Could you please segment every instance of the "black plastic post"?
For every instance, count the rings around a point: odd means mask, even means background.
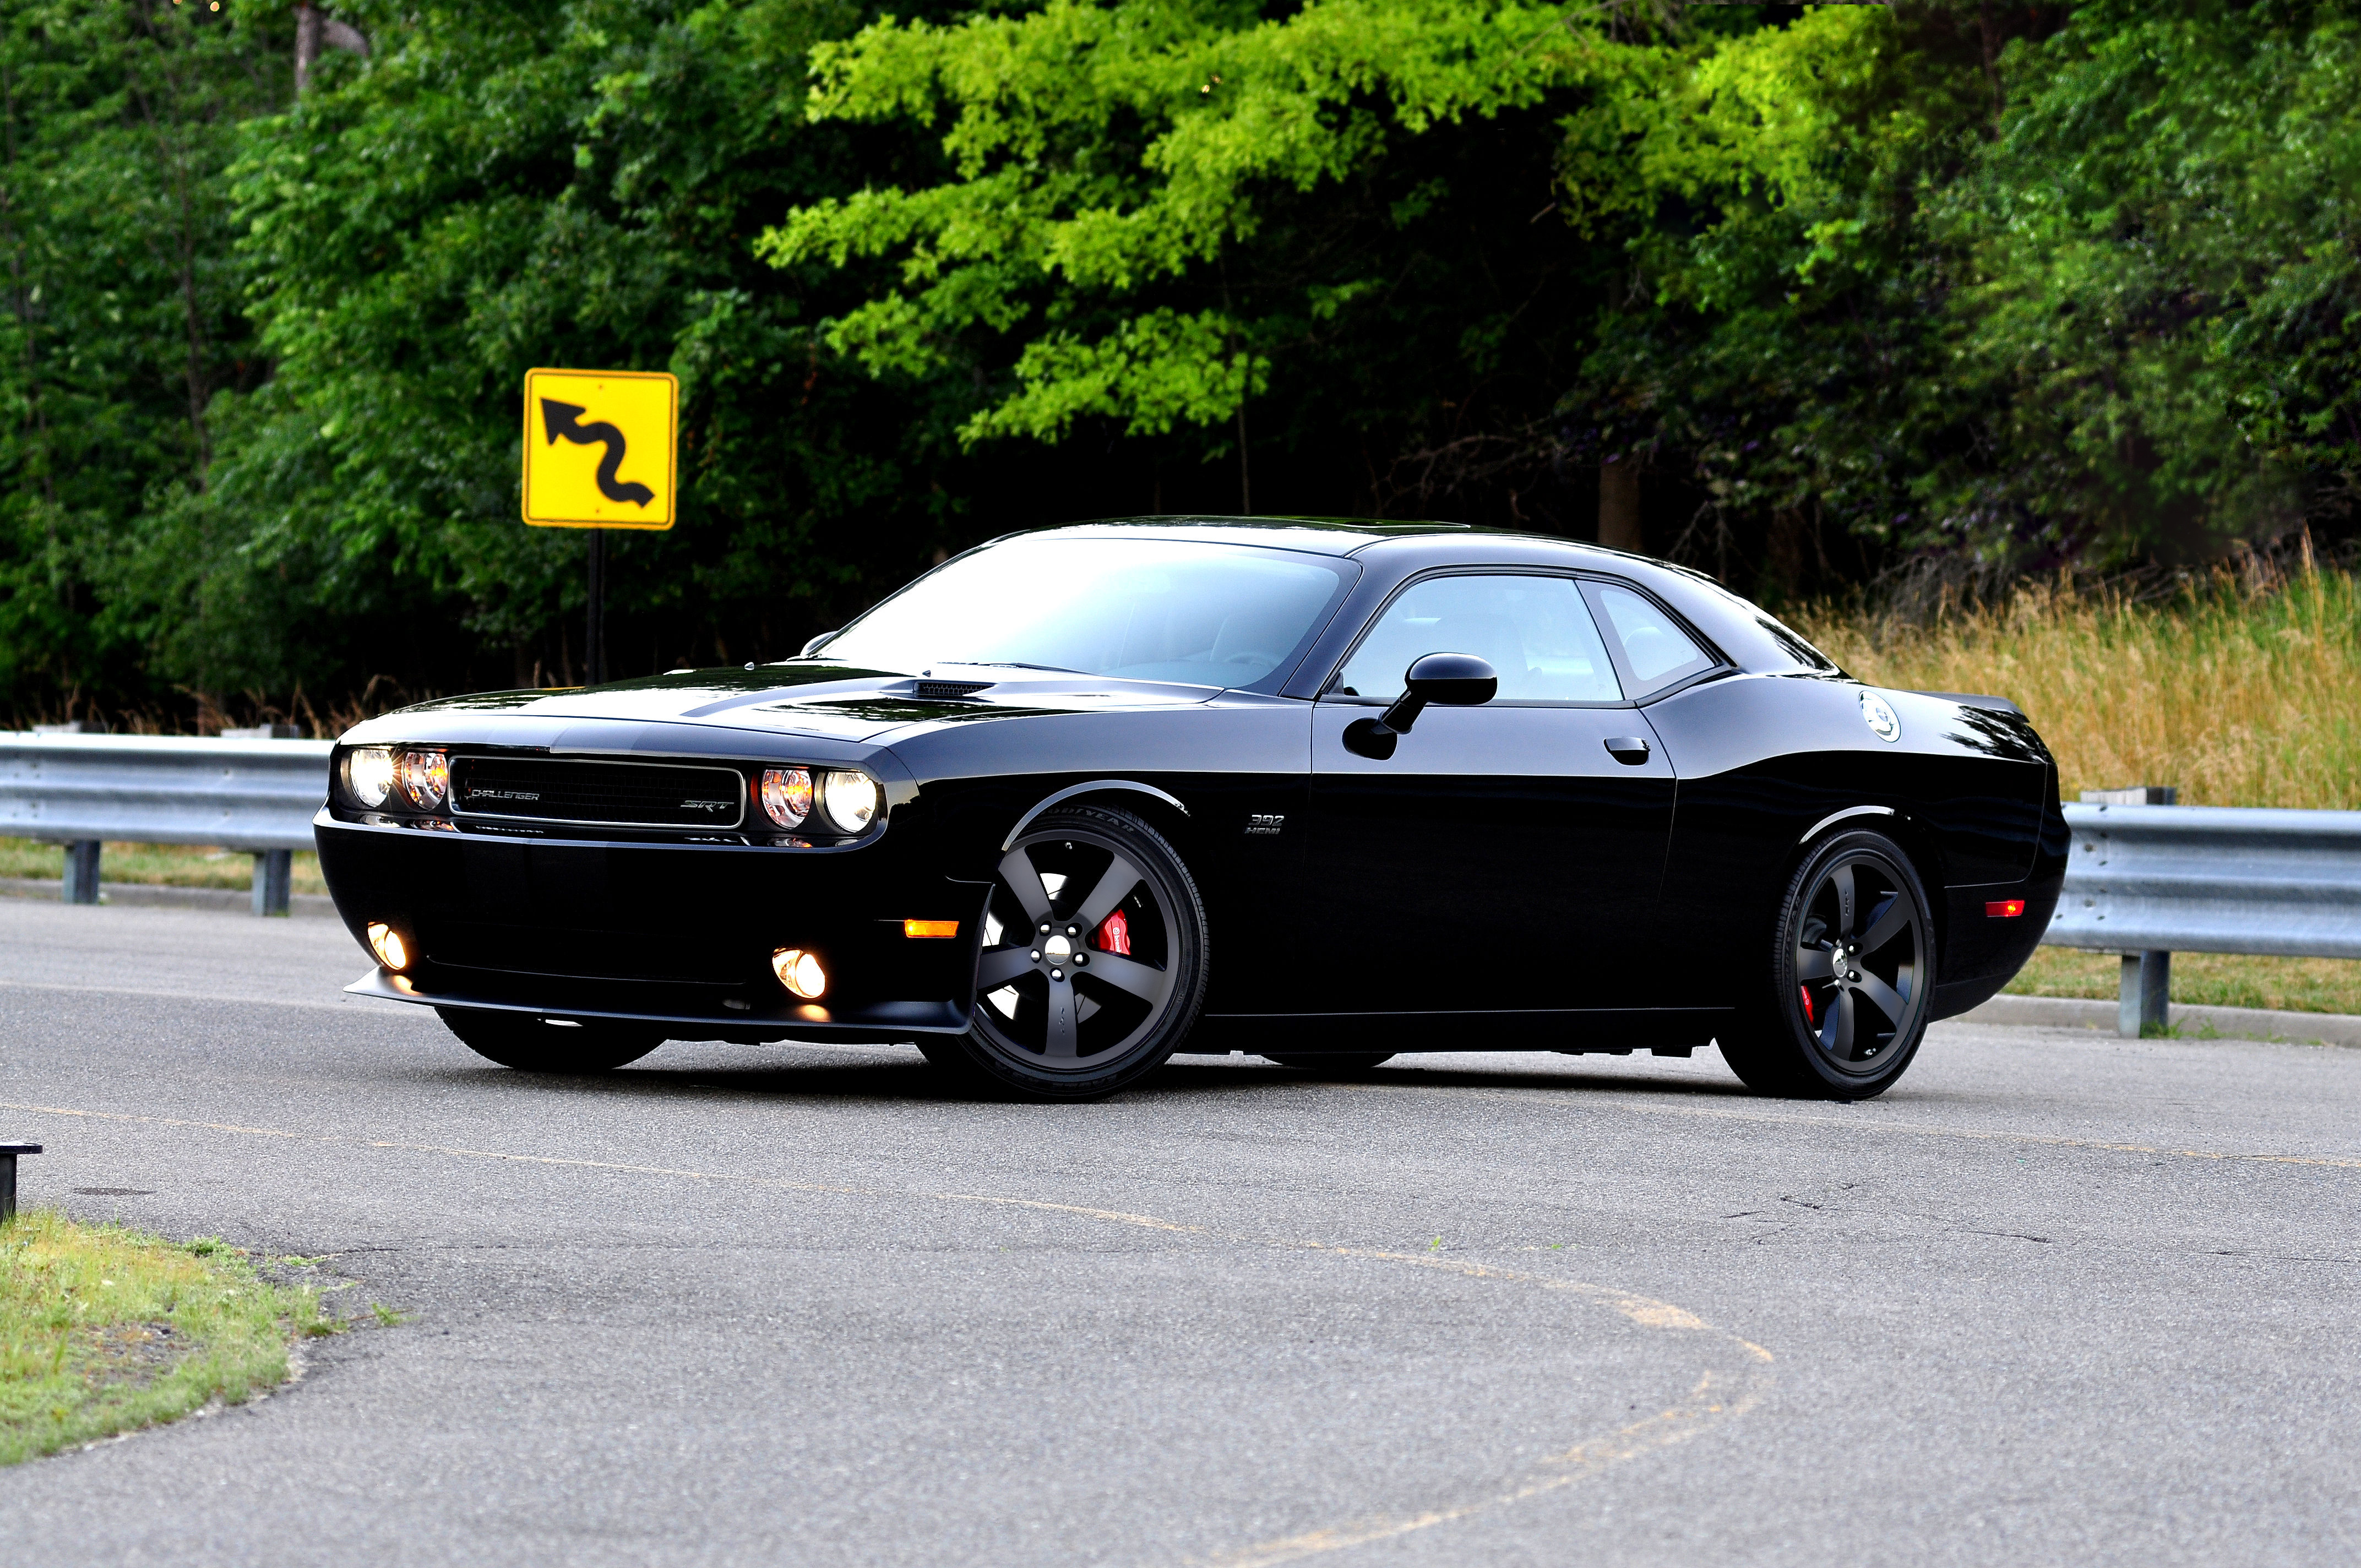
[[[102,842],[98,840],[82,840],[66,844],[62,884],[63,902],[75,905],[96,905],[99,901],[100,869]]]
[[[5,1224],[14,1218],[16,1209],[16,1159],[19,1155],[37,1155],[42,1152],[42,1146],[37,1143],[16,1141],[0,1141],[0,1224]]]
[[[253,913],[258,916],[284,916],[289,914],[291,874],[291,850],[278,849],[257,852],[254,857]]]

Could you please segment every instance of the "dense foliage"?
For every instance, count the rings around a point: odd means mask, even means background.
[[[22,0],[0,27],[0,673],[18,716],[130,707],[181,723],[218,711],[565,678],[580,671],[581,538],[516,520],[520,381],[533,364],[674,369],[684,382],[680,527],[617,539],[609,649],[618,672],[783,654],[944,551],[1006,529],[1079,516],[1197,510],[1456,517],[1588,535],[1604,469],[1641,473],[1647,544],[1777,598],[1891,573],[2203,560],[2235,541],[2347,528],[2360,462],[2361,5],[2271,0],[1728,7],[1487,0],[1107,0],[871,9],[851,0],[358,0],[340,7],[371,52],[329,55],[296,93],[291,0]]]

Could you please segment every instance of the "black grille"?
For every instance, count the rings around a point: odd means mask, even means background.
[[[731,768],[462,756],[452,762],[454,808],[458,815],[588,825],[723,828],[736,827],[743,814],[745,788],[741,775]]]
[[[962,698],[997,684],[990,682],[920,681],[916,684],[916,696],[924,699]]]

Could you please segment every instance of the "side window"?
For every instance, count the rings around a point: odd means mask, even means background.
[[[1407,667],[1423,654],[1444,652],[1477,654],[1493,665],[1499,677],[1499,701],[1616,702],[1622,693],[1594,620],[1574,581],[1561,577],[1482,574],[1426,579],[1409,587],[1389,604],[1342,670],[1336,692],[1389,702],[1401,694]]]
[[[1631,590],[1602,583],[1596,589],[1598,604],[1622,646],[1626,664],[1638,685],[1634,696],[1642,696],[1711,667],[1713,661],[1656,605]]]

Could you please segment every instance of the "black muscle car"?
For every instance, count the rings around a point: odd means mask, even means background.
[[[1016,534],[954,557],[790,660],[561,690],[496,693],[427,703],[362,723],[341,740],[316,840],[339,911],[377,962],[355,992],[434,1006],[460,1039],[497,1062],[540,1071],[606,1070],[672,1039],[911,1042],[939,1065],[1036,1097],[1102,1096],[1148,1074],[1176,1050],[1248,1050],[1311,1069],[1358,1070],[1400,1050],[1541,1049],[1683,1055],[1708,1042],[1763,1092],[1860,1099],[1899,1078],[1930,1023],[1995,993],[2037,945],[2060,889],[2068,845],[2050,756],[2022,714],[2002,698],[1867,689],[1771,616],[1689,570],[1560,540],[1451,526],[1156,517]]]

